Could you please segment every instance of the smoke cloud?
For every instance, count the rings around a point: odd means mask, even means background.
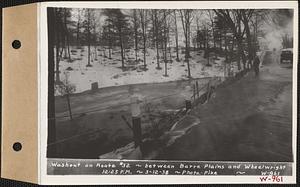
[[[283,48],[282,41],[283,43],[283,38],[286,37],[292,40],[293,36],[293,10],[291,9],[277,9],[279,10],[274,10],[270,12],[270,20],[264,24],[262,29],[265,34],[264,39],[269,49],[274,49],[278,50]]]

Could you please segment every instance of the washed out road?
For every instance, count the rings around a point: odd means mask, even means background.
[[[273,59],[271,54],[267,54],[264,59],[259,77],[255,77],[254,72],[249,72],[246,76],[231,84],[217,89],[215,97],[206,104],[198,106],[189,113],[189,117],[201,122],[197,125],[193,126],[186,134],[179,138],[160,155],[158,159],[185,160],[206,160],[229,161],[292,161],[293,157],[292,144],[292,68],[283,67]]]

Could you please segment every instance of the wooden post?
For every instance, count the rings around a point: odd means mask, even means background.
[[[191,93],[191,88],[188,84],[188,86],[186,86],[183,92],[183,94],[182,94],[185,101],[185,106],[186,112],[192,108],[192,104],[191,100],[193,96],[191,98],[190,91]]]
[[[139,103],[138,97],[134,95],[132,95],[131,100],[131,105],[132,121],[133,139],[134,139],[135,147],[141,146],[142,141],[141,124],[141,119],[140,115],[141,113]]]
[[[207,103],[209,101],[210,93],[210,80],[207,85]]]
[[[193,97],[195,103],[196,97],[196,87],[194,83],[193,86]]]
[[[196,86],[197,98],[199,98],[199,88],[198,81],[196,81]]]
[[[139,146],[141,146],[142,141],[141,126],[141,119],[140,117],[136,117],[132,116],[133,132],[134,138],[135,148]]]
[[[92,91],[96,91],[98,88],[98,82],[93,82],[91,85],[91,89]]]
[[[192,105],[191,100],[185,100],[186,110],[186,112],[192,108]]]

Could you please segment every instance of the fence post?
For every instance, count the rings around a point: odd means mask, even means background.
[[[93,82],[91,85],[91,89],[92,91],[96,91],[98,88],[98,82]]]
[[[135,147],[141,146],[142,141],[141,124],[141,118],[140,116],[141,112],[138,97],[133,95],[131,97],[131,104],[132,122],[132,127],[134,139]]]
[[[192,108],[192,105],[191,100],[185,100],[186,110],[186,112]]]
[[[207,103],[209,101],[210,93],[210,79],[207,85]]]
[[[195,103],[196,97],[196,87],[194,83],[193,86],[193,97]]]
[[[196,86],[197,98],[199,98],[199,88],[198,81],[196,81]]]
[[[185,106],[186,112],[192,108],[192,104],[191,100],[193,96],[191,97],[190,93],[191,91],[191,85],[190,87],[189,85],[185,87],[183,92],[182,95],[185,101]]]

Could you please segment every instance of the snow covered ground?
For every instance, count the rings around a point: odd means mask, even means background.
[[[64,81],[67,77],[69,83],[76,87],[75,93],[79,93],[91,89],[91,84],[97,81],[99,88],[131,84],[146,83],[155,83],[189,79],[187,78],[187,63],[184,62],[184,55],[180,50],[180,60],[178,63],[175,59],[176,54],[173,48],[172,57],[172,62],[167,64],[167,72],[168,76],[164,76],[165,72],[165,65],[161,58],[160,69],[156,69],[157,65],[156,60],[156,53],[154,49],[148,49],[146,58],[147,70],[145,71],[143,67],[143,54],[141,49],[138,57],[140,62],[135,63],[135,56],[133,48],[126,53],[125,67],[129,68],[123,72],[121,68],[121,63],[120,52],[117,48],[113,51],[112,58],[104,57],[103,49],[91,47],[91,63],[92,67],[87,67],[87,46],[86,46],[79,49],[75,47],[71,47],[71,62],[67,59],[61,59],[59,68],[60,72],[60,80]],[[223,66],[224,58],[219,57],[210,59],[210,64],[213,66],[206,66],[207,60],[203,58],[204,51],[191,51],[190,66],[192,78],[198,78],[218,76],[224,76],[224,64]],[[106,50],[104,55],[108,56],[108,50]]]

